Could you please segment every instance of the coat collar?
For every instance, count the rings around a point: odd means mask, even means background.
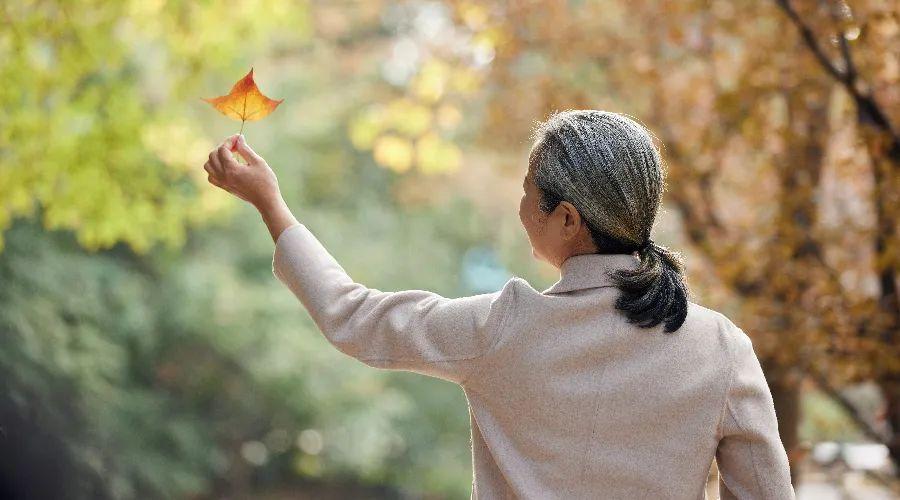
[[[541,293],[545,294],[560,293],[583,289],[610,286],[615,286],[609,272],[621,269],[635,269],[641,264],[637,256],[630,254],[602,254],[592,253],[572,256],[563,262],[560,271],[560,279]]]

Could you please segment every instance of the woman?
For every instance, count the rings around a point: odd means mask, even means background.
[[[722,498],[793,499],[786,454],[780,439],[771,395],[749,338],[725,316],[688,301],[678,256],[649,239],[665,182],[660,156],[647,129],[621,114],[591,110],[557,112],[537,128],[518,212],[536,257],[560,268],[561,278],[547,290],[537,291],[521,278],[511,278],[499,292],[452,299],[422,290],[383,292],[354,282],[305,225],[298,222],[282,199],[274,173],[240,136],[232,136],[208,156],[209,181],[255,205],[274,239],[273,273],[296,295],[326,337],[338,350],[376,368],[413,371],[461,384],[469,404],[474,475],[472,497],[488,499],[527,498],[704,498],[705,481],[714,456],[719,462]],[[229,149],[235,149],[249,164],[234,162]]]

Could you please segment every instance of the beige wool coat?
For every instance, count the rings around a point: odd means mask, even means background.
[[[576,255],[563,262],[560,280],[545,291],[537,291],[521,278],[511,278],[499,292],[451,299],[423,290],[384,292],[355,282],[304,224],[297,224],[278,235],[273,257],[273,273],[299,299],[328,341],[344,353],[372,367],[415,372],[455,382],[463,388],[469,405],[473,470],[472,499],[703,499],[708,472],[714,457],[718,460],[722,498],[759,499],[793,499],[786,453],[779,437],[772,397],[749,338],[723,315],[690,302],[685,325],[670,335],[660,328],[642,329],[628,323],[614,305],[618,293],[606,273],[614,269],[638,265],[632,255]]]

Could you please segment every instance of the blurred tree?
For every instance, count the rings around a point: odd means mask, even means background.
[[[879,2],[861,2],[852,9],[850,4],[835,1],[830,4],[804,5],[809,11],[802,13],[789,0],[777,0],[778,4],[798,30],[805,45],[825,72],[839,84],[852,99],[855,107],[857,132],[865,146],[871,175],[871,194],[875,215],[874,227],[869,236],[875,256],[874,270],[878,282],[877,313],[871,318],[856,317],[856,331],[862,336],[874,338],[890,346],[896,346],[900,340],[900,292],[897,287],[900,270],[900,165],[900,134],[893,124],[899,113],[890,114],[887,109],[898,109],[900,72],[900,10]],[[874,378],[881,388],[886,402],[886,417],[889,435],[885,440],[894,463],[900,465],[900,367],[895,359],[892,364],[877,367]],[[851,43],[863,36],[862,40],[873,49],[863,52],[861,75]],[[823,38],[838,46],[836,57],[828,52]],[[856,409],[837,393],[838,398],[851,414],[857,415]],[[878,432],[870,429],[868,435],[878,438]],[[866,422],[858,418],[865,427]]]

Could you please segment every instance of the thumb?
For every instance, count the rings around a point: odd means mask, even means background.
[[[232,149],[238,152],[248,164],[254,161],[263,161],[263,159],[248,145],[243,135],[239,134],[234,141]]]

